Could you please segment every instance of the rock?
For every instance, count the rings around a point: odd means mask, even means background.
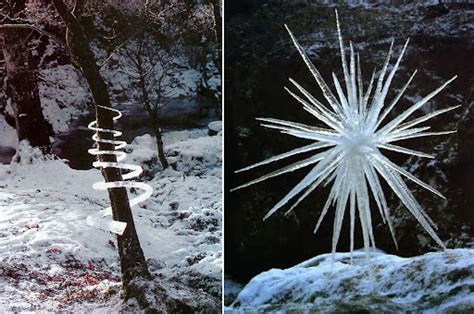
[[[443,252],[434,252],[411,258],[404,258],[379,252],[372,254],[371,262],[373,273],[373,281],[369,278],[367,261],[364,252],[354,252],[354,261],[351,266],[349,253],[336,253],[334,263],[332,263],[331,254],[324,254],[287,269],[272,269],[262,273],[252,279],[239,294],[236,300],[228,310],[236,310],[244,312],[287,311],[291,310],[295,312],[316,310],[320,312],[344,312],[348,311],[381,312],[431,311],[436,312],[472,312],[474,308],[474,249],[456,249]]]
[[[423,12],[426,19],[434,19],[446,14],[449,13],[449,7],[448,7],[444,4],[441,3],[436,5],[428,6],[423,10],[425,12]]]
[[[12,147],[8,146],[0,146],[0,163],[4,164],[8,164],[11,162],[12,158],[15,154],[16,153],[16,149]]]
[[[173,210],[177,210],[179,207],[179,203],[178,201],[174,201],[169,203],[169,207]]]
[[[217,135],[218,133],[222,131],[222,121],[213,121],[208,124],[208,135],[211,136]]]
[[[236,282],[231,279],[227,278],[225,278],[224,283],[224,305],[229,305],[235,300],[242,289],[243,287],[240,283]]]

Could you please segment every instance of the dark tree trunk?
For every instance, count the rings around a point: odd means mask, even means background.
[[[147,110],[150,117],[151,126],[154,131],[157,146],[158,156],[161,164],[164,169],[167,169],[169,166],[168,162],[164,153],[164,145],[163,145],[161,129],[159,126],[159,123],[157,115],[153,110]]]
[[[165,156],[164,151],[162,137],[161,130],[159,126],[158,122],[156,118],[153,118],[152,121],[153,126],[157,144],[158,154],[159,159],[164,169],[168,168],[170,166],[169,165]]]
[[[222,27],[221,4],[221,0],[212,0],[211,3],[213,5],[214,15],[216,26],[215,24],[216,30],[216,41],[219,42],[220,42],[222,35]]]
[[[19,141],[23,140],[27,140],[31,146],[40,148],[45,153],[51,153],[51,143],[49,137],[49,129],[43,114],[40,100],[37,79],[37,72],[38,60],[32,54],[33,47],[31,41],[34,37],[34,31],[25,29],[9,29],[1,31],[3,56],[5,61],[6,95],[11,99],[12,107],[14,112],[15,126]],[[22,1],[7,1],[2,7],[5,12],[14,19],[8,23],[16,22],[14,18],[25,18],[25,0]]]
[[[126,222],[127,227],[123,235],[117,236],[121,267],[123,285],[125,292],[125,298],[135,297],[141,306],[145,308],[149,306],[148,302],[145,297],[143,280],[151,278],[136,231],[126,188],[109,189],[109,196],[113,212],[114,220]],[[88,83],[96,109],[97,122],[100,128],[113,129],[113,113],[98,106],[110,108],[111,104],[106,85],[100,73],[94,56],[90,48],[88,40],[80,23],[71,13],[63,0],[52,0],[57,11],[65,23],[68,30],[68,46],[72,58],[84,75]],[[120,170],[112,168],[102,169],[102,174],[107,182],[122,181],[122,176]],[[102,161],[116,162],[116,158],[112,155],[101,156]],[[105,150],[114,149],[110,144],[99,143],[99,148]],[[98,134],[104,139],[112,139],[109,134]]]

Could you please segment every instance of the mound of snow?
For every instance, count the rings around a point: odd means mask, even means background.
[[[208,132],[204,129],[191,129],[187,130],[173,131],[166,132],[163,136],[163,140],[165,147],[168,145],[174,144],[178,142],[186,141],[192,139],[196,139],[202,137],[206,137],[207,133]]]
[[[367,262],[364,253],[355,251],[353,264],[350,264],[350,253],[336,253],[336,261],[332,263],[330,254],[322,255],[288,269],[273,269],[262,273],[252,279],[239,294],[236,300],[228,310],[237,312],[296,311],[340,312],[357,311],[380,313],[385,312],[427,311],[442,312],[472,312],[474,308],[474,249],[456,249],[443,252],[436,252],[410,258],[403,258],[378,252],[373,254],[371,262],[374,276],[373,280],[369,279]]]
[[[181,171],[189,175],[202,175],[211,170],[220,174],[221,172],[221,147],[218,146],[222,143],[222,136],[206,136],[203,137],[177,142],[168,146],[166,149],[166,153],[169,159],[169,163],[174,166],[175,170]]]
[[[153,160],[156,160],[157,156],[157,152],[156,141],[155,137],[149,134],[145,134],[137,137],[126,147],[126,152],[131,153],[127,157],[127,162],[130,162],[134,164],[143,164]]]

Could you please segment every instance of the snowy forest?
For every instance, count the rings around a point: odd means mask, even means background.
[[[224,68],[225,138],[224,198],[225,262],[225,312],[332,313],[467,313],[474,311],[474,162],[474,110],[473,103],[474,7],[471,1],[249,1],[226,1]],[[347,86],[347,102],[369,89],[372,81],[375,95],[381,91],[383,72],[390,81],[395,67],[399,67],[386,94],[385,106],[397,105],[385,111],[381,128],[412,115],[403,128],[425,121],[415,133],[429,129],[440,136],[407,138],[391,150],[379,150],[393,163],[389,172],[377,163],[377,173],[370,177],[366,173],[368,189],[379,191],[368,196],[365,177],[349,186],[341,183],[350,179],[333,171],[332,156],[313,149],[333,145],[323,142],[336,133],[327,131],[332,124],[336,130],[340,127],[338,117],[348,112],[338,107],[336,99],[345,107],[344,94]],[[427,232],[422,223],[427,216],[433,220],[435,232]],[[357,163],[348,163],[346,175],[356,171]],[[359,207],[365,200],[370,213],[366,216]],[[354,207],[355,191],[365,193]],[[341,66],[343,57],[342,38],[345,44],[346,67]],[[396,172],[404,174],[403,180],[394,180]],[[425,211],[418,216],[413,204]],[[354,210],[359,212],[354,225]],[[357,93],[351,84],[360,86]],[[336,8],[340,23],[336,23]]]
[[[131,0],[127,1],[63,0],[8,0],[0,2],[0,196],[0,312],[85,312],[89,311],[118,312],[219,312],[221,308],[222,238],[221,164],[222,143],[221,120],[221,2],[217,0]]]

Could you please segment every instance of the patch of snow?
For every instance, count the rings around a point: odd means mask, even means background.
[[[196,95],[198,84],[201,79],[202,75],[200,72],[195,69],[191,68],[187,68],[186,70],[176,71],[173,79],[175,79],[179,82],[175,83],[170,80],[168,85],[170,88],[164,93],[165,97],[170,98],[174,98],[184,96],[192,96]],[[163,85],[167,86],[166,80]]]
[[[170,131],[164,134],[163,137],[163,141],[165,146],[178,143],[179,142],[181,142],[207,136],[207,131],[204,129],[189,129],[191,130],[174,131]]]
[[[220,176],[221,168],[221,148],[216,147],[222,143],[222,136],[217,136],[207,137],[202,137],[179,142],[167,146],[167,153],[170,164],[174,165],[176,169],[188,175],[192,174],[201,176],[206,175]]]
[[[130,152],[130,155],[127,156],[127,162],[134,164],[143,164],[147,161],[149,161],[156,157],[157,151],[155,139],[153,135],[148,134],[144,134],[144,135],[136,137],[128,146],[127,144],[126,150]]]
[[[87,113],[87,104],[89,100],[89,93],[82,81],[81,77],[72,65],[60,65],[52,68],[41,69],[39,74],[44,80],[39,83],[39,90],[44,117],[52,125],[54,133],[65,132],[69,130],[69,125],[80,116]]]
[[[219,97],[221,94],[221,78],[220,74],[219,69],[212,59],[212,55],[208,55],[207,58],[206,68],[206,72],[208,77],[205,81],[204,79],[204,85],[208,88],[213,91],[215,97]]]
[[[11,98],[7,98],[6,101],[6,105],[4,110],[7,115],[14,117],[15,114],[13,108],[11,101]],[[6,98],[6,95],[5,96]]]

